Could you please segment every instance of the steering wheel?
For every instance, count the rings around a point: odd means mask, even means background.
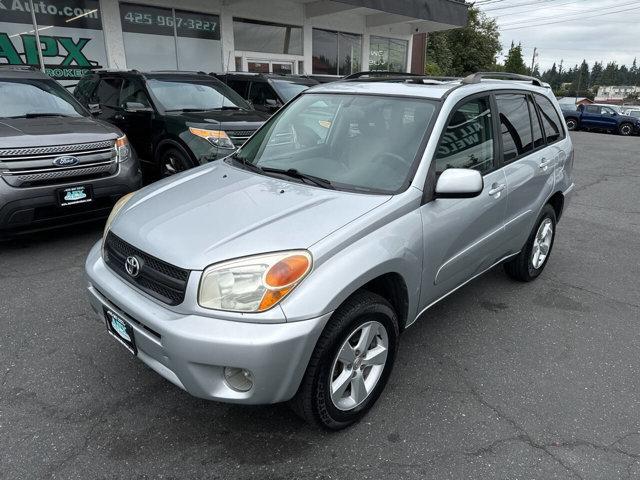
[[[387,158],[392,159],[396,164],[400,163],[402,167],[406,167],[407,163],[405,159],[399,155],[392,152],[385,151],[375,155],[373,159],[374,163],[377,159]],[[385,166],[389,166],[391,165],[387,165]]]

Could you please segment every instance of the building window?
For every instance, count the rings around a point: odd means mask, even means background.
[[[313,74],[340,75],[348,75],[357,72],[361,70],[362,45],[362,37],[358,35],[317,29],[313,29]]]
[[[154,7],[128,3],[121,3],[120,10],[127,67],[148,70],[169,69],[207,71],[219,71],[222,67],[222,57],[219,16],[166,8]]]
[[[8,64],[40,66],[39,53],[41,53],[46,73],[53,78],[60,80],[77,80],[91,69],[106,65],[106,54],[102,26],[100,5],[98,0],[50,0],[45,3],[34,1],[35,25],[27,2],[20,1],[0,2],[0,64]],[[36,30],[40,38],[40,45],[36,39]]]
[[[370,36],[370,47],[369,70],[375,70],[401,72],[406,71],[406,67],[408,47],[408,41],[381,37]]]
[[[235,18],[233,22],[234,37],[235,47],[236,51],[243,51],[297,55],[303,55],[302,27]]]

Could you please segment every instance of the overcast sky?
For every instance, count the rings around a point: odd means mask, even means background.
[[[498,60],[503,61],[512,41],[522,42],[525,64],[531,64],[534,47],[538,47],[538,62],[541,72],[564,59],[564,66],[572,66],[585,60],[591,65],[596,61],[612,61],[630,66],[636,56],[640,63],[640,0],[477,0],[477,4],[485,13],[499,21],[503,51]]]

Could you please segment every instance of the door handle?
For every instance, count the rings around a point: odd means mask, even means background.
[[[493,186],[492,184],[492,189],[490,189],[488,193],[490,196],[494,196],[497,198],[504,189],[505,191],[506,185],[504,184],[494,184]]]
[[[539,165],[540,170],[541,169],[546,170],[547,168],[552,162],[551,160],[546,160],[544,157]]]

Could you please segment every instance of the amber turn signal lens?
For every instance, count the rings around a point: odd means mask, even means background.
[[[266,274],[265,279],[266,286],[271,289],[282,289],[295,283],[303,277],[308,272],[310,265],[310,259],[303,255],[293,255],[282,260],[272,266]]]

